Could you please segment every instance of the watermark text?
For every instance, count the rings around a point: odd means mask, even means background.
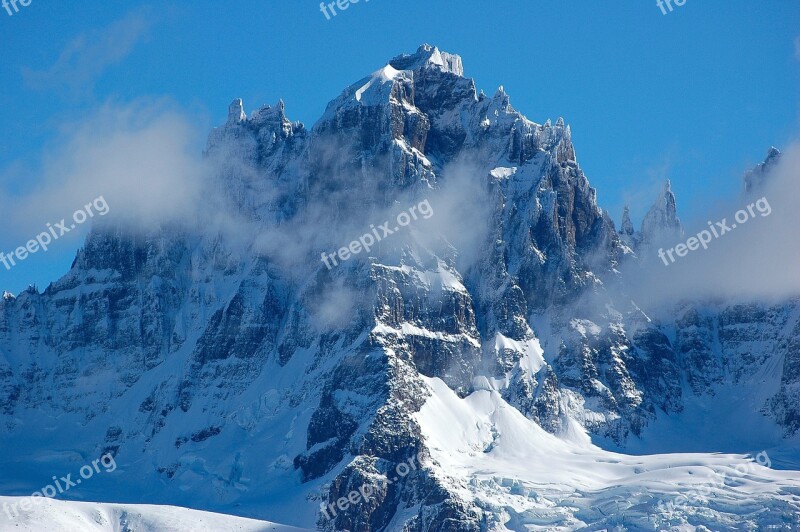
[[[403,211],[397,216],[396,221],[397,225],[390,229],[391,222],[387,221],[376,228],[375,225],[371,225],[371,231],[363,235],[357,240],[352,241],[348,246],[340,249],[336,252],[330,254],[322,253],[321,258],[322,262],[326,265],[329,270],[338,265],[337,259],[343,262],[363,251],[369,252],[372,247],[386,237],[400,231],[401,227],[406,227],[413,221],[418,219],[418,214],[427,220],[434,215],[433,210],[427,199],[412,207],[407,212]]]
[[[746,223],[752,218],[756,218],[756,211],[763,217],[769,216],[772,212],[771,206],[765,196],[753,203],[749,204],[746,209],[742,209],[736,212],[734,217],[737,223],[729,223],[726,217],[715,223],[708,222],[709,229],[701,231],[695,236],[690,238],[684,243],[679,244],[672,248],[665,250],[661,247],[658,251],[658,255],[667,267],[677,260],[673,253],[679,257],[685,257],[689,251],[694,251],[700,248],[707,249],[714,238],[719,238],[737,227]]]
[[[110,211],[109,207],[102,195],[73,213],[72,222],[68,227],[66,219],[54,224],[46,223],[47,231],[41,233],[33,239],[27,242],[25,246],[21,246],[9,253],[0,252],[0,261],[8,271],[14,266],[40,250],[47,251],[51,243],[73,230],[79,225],[84,223],[95,215],[104,216]]]
[[[90,479],[95,473],[101,473],[100,465],[102,465],[105,472],[110,473],[116,470],[117,466],[114,457],[111,453],[106,453],[98,459],[92,460],[91,465],[87,464],[81,467],[79,471],[79,478],[72,479],[71,473],[61,477],[52,476],[53,484],[49,484],[27,497],[23,497],[15,503],[10,504],[7,502],[3,504],[3,510],[10,519],[14,519],[20,515],[20,510],[24,512],[31,512],[41,498],[54,498],[59,494],[63,494],[71,488],[81,484],[82,481]]]

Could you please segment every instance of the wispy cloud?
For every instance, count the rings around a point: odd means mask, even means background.
[[[800,220],[800,214],[795,204],[800,194],[800,142],[793,142],[784,150],[780,161],[750,195],[741,195],[712,206],[699,218],[685,220],[686,232],[684,242],[717,221],[725,221],[734,231],[712,240],[707,249],[700,249],[666,267],[656,255],[656,249],[648,250],[651,263],[639,278],[634,271],[632,277],[636,301],[655,305],[660,302],[672,303],[682,299],[717,298],[750,300],[759,299],[782,300],[800,295],[800,277],[795,266],[800,262],[800,240],[796,235]],[[770,215],[758,210],[746,224],[734,218],[738,212],[760,200],[770,208]],[[665,243],[664,248],[681,243],[676,238]]]
[[[152,9],[142,8],[131,12],[123,18],[112,23],[107,27],[78,35],[65,46],[55,63],[46,69],[39,70],[23,67],[22,76],[28,87],[38,90],[66,89],[71,97],[80,96],[91,97],[95,81],[110,67],[117,64],[130,54],[137,45],[145,38],[152,23]]]
[[[204,174],[199,148],[202,144],[196,125],[172,101],[144,99],[129,104],[101,103],[93,112],[79,121],[62,124],[64,134],[43,149],[41,170],[20,168],[16,165],[8,169],[0,168],[0,183],[7,181],[6,174],[25,178],[38,184],[26,190],[13,192],[0,189],[0,205],[4,206],[3,232],[0,236],[0,249],[11,249],[40,231],[45,223],[59,220],[102,194],[113,210],[108,219],[135,220],[141,228],[165,222],[188,219],[196,214]]]

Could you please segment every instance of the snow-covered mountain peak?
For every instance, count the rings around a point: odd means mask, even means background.
[[[281,98],[275,105],[265,105],[252,113],[250,120],[256,128],[268,130],[274,134],[280,135],[284,137],[289,136],[293,130],[301,130],[304,126],[299,122],[292,123],[286,115],[284,102]]]
[[[435,68],[443,72],[451,73],[461,77],[464,76],[462,58],[458,55],[440,51],[437,47],[426,44],[422,44],[414,54],[409,55],[403,54],[392,59],[389,64],[397,70],[407,70],[414,71],[426,68]]]
[[[383,67],[345,89],[339,97],[329,103],[321,122],[328,120],[336,114],[348,109],[386,105],[393,100],[414,108],[415,95],[413,86],[416,78],[434,79],[451,77],[463,78],[463,68],[460,56],[441,51],[437,48],[424,43],[414,54],[398,56],[391,60]]]
[[[367,78],[358,82],[347,91],[350,101],[354,100],[362,105],[368,106],[373,105],[380,105],[386,102],[391,95],[393,87],[393,82],[398,79],[405,81],[409,80],[410,76],[406,72],[396,69],[388,64]]]
[[[514,112],[514,110],[510,103],[510,99],[509,95],[505,91],[503,85],[500,85],[494,94],[492,98],[492,107],[494,107],[505,112]]]

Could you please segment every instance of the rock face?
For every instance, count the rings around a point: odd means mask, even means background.
[[[763,163],[746,173],[744,180],[746,193],[756,192],[763,185],[764,179],[768,176],[769,172],[775,168],[781,158],[781,153],[776,147],[771,147],[768,152],[767,156]]]
[[[633,235],[635,231],[630,215],[629,207],[626,205],[624,209],[622,221],[619,231],[620,235],[624,235],[629,237]]]
[[[671,190],[671,184],[668,179],[663,190],[654,204],[644,217],[640,231],[635,236],[635,244],[637,248],[647,247],[657,241],[665,240],[672,241],[680,239],[683,235],[683,227],[677,215],[677,204],[675,196]]]
[[[156,500],[266,516],[294,503],[327,530],[484,530],[490,512],[443,483],[432,466],[419,467],[387,486],[391,471],[411,458],[429,455],[416,415],[430,394],[422,378],[439,378],[462,398],[481,389],[497,390],[513,407],[552,434],[566,434],[575,425],[621,448],[658,417],[682,412],[687,395],[704,396],[729,383],[756,386],[747,367],[783,360],[779,390],[762,405],[790,435],[800,429],[800,313],[796,302],[774,305],[686,304],[677,311],[653,316],[606,288],[620,281],[617,266],[659,231],[682,232],[669,182],[637,233],[627,214],[619,234],[576,160],[569,127],[562,120],[535,124],[514,109],[502,86],[492,98],[477,92],[473,81],[464,77],[461,58],[424,44],[415,54],[397,57],[335,98],[312,130],[286,118],[283,102],[246,116],[241,99],[231,103],[227,123],[211,133],[205,157],[219,170],[210,187],[236,217],[238,230],[200,232],[178,225],[143,232],[110,224],[95,227],[69,273],[41,293],[33,290],[0,298],[0,419],[8,446],[27,433],[44,450],[55,444],[41,420],[67,420],[80,428],[82,438],[73,445],[86,455],[111,450],[130,471],[112,493],[134,493],[145,502]],[[319,261],[320,251],[334,250],[383,220],[383,213],[442,193],[455,178],[449,170],[466,160],[463,172],[481,197],[470,229],[481,229],[472,253],[414,227],[329,270]],[[335,502],[368,484],[375,495],[369,502],[338,509]],[[303,495],[289,501],[282,494],[286,486],[299,486]],[[320,503],[337,509],[329,520],[319,512]]]

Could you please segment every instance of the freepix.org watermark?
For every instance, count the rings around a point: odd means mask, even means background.
[[[0,252],[0,261],[8,271],[14,266],[40,250],[47,251],[50,244],[97,214],[104,217],[109,211],[109,207],[103,196],[100,196],[72,214],[73,223],[68,226],[65,218],[54,224],[47,223],[47,231],[41,233],[33,239],[27,242],[25,246],[21,246],[9,253]]]
[[[111,453],[106,453],[98,459],[92,460],[91,465],[87,464],[81,467],[78,473],[80,478],[76,478],[72,481],[72,473],[68,474],[59,478],[52,476],[53,484],[49,484],[27,497],[23,497],[18,501],[12,504],[4,503],[2,507],[9,519],[14,519],[19,516],[20,510],[24,512],[29,512],[33,510],[35,506],[41,498],[54,498],[57,494],[62,494],[69,490],[70,488],[81,484],[83,480],[88,480],[96,473],[101,473],[100,465],[102,465],[105,472],[110,473],[116,470],[117,466],[114,457]]]
[[[337,514],[336,509],[343,511],[347,510],[351,505],[355,505],[361,502],[367,502],[373,498],[374,490],[372,485],[364,484],[357,490],[353,490],[345,497],[341,497],[334,503],[327,504],[323,501],[320,505],[321,513],[329,520],[335,518]],[[397,465],[394,471],[395,476],[386,479],[386,486],[390,485],[411,473],[417,470],[417,464],[421,462],[422,452]]]
[[[687,0],[657,0],[656,2],[657,6],[662,10],[663,15],[670,13],[674,10],[673,3],[674,1],[675,6],[681,7],[685,5]]]
[[[2,0],[2,5],[10,17],[14,14],[19,12],[19,6],[28,7],[32,2],[32,0]],[[12,7],[14,11],[12,13]]]
[[[730,485],[735,479],[729,478],[725,472],[710,478],[708,483],[704,485],[680,495],[675,499],[670,501],[665,504],[661,499],[656,507],[663,513],[680,510],[685,510],[692,502],[697,505],[703,505],[709,496],[713,493],[715,489],[720,490]],[[754,463],[736,465],[735,469],[735,477],[742,477],[755,471]],[[772,463],[766,451],[761,451],[755,456],[755,460],[758,465],[771,469]]]
[[[746,223],[752,218],[756,217],[756,210],[763,217],[769,216],[772,212],[771,206],[765,196],[743,209],[736,212],[734,217],[737,223],[728,224],[727,217],[718,222],[708,222],[709,229],[701,231],[695,236],[690,238],[684,243],[679,244],[672,248],[666,250],[659,248],[658,255],[667,267],[676,261],[676,259],[673,253],[679,257],[683,257],[687,255],[689,251],[694,251],[701,247],[707,249],[713,238],[719,238],[737,227]],[[668,255],[670,262],[666,261]]]
[[[332,16],[335,17],[337,14],[337,6],[340,11],[347,10],[351,4],[357,4],[362,0],[337,0],[337,1],[328,3],[324,2],[320,2],[320,11],[323,13],[327,20],[331,20]],[[365,3],[371,0],[364,0]]]
[[[329,270],[338,265],[337,257],[343,262],[363,251],[369,252],[372,247],[386,237],[397,232],[403,227],[409,226],[411,222],[418,219],[418,214],[427,220],[434,215],[433,210],[427,199],[412,207],[407,212],[403,211],[397,216],[396,221],[397,225],[390,229],[391,222],[388,221],[376,228],[375,225],[371,225],[371,232],[364,234],[357,240],[352,241],[349,246],[341,248],[337,252],[329,254],[322,252],[321,259]]]

